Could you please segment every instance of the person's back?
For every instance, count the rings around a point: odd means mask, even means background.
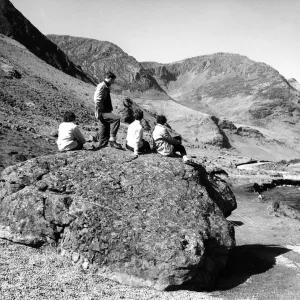
[[[151,148],[149,143],[143,139],[143,128],[141,124],[141,120],[143,119],[143,111],[142,111],[138,109],[134,113],[135,122],[134,120],[128,127],[127,135],[126,140],[126,148],[134,152],[134,156],[137,157],[139,153],[142,153],[149,152]]]
[[[188,164],[192,162],[188,159],[186,151],[184,147],[181,143],[181,137],[172,137],[166,128],[165,125],[167,121],[166,117],[162,115],[158,115],[156,119],[157,123],[152,134],[153,139],[154,149],[155,150],[160,154],[166,156],[173,156],[176,152],[180,152],[180,154],[183,159],[184,163]]]
[[[142,141],[143,135],[143,129],[139,120],[135,120],[135,121],[131,123],[128,127],[127,136],[126,138],[127,144],[134,149],[137,144],[138,148],[142,147],[143,143]]]
[[[69,151],[79,149],[81,149],[83,145],[86,141],[80,131],[76,124],[72,122],[75,121],[75,114],[71,112],[66,112],[64,118],[64,122],[62,122],[59,126],[59,132],[57,142],[58,147],[59,151]]]

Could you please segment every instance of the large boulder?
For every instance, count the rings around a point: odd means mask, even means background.
[[[92,269],[101,275],[119,282],[136,286],[147,286],[162,290],[171,289],[184,284],[191,284],[200,289],[211,288],[219,272],[226,264],[229,250],[235,245],[234,231],[232,226],[223,216],[235,208],[236,204],[233,194],[224,182],[207,173],[201,165],[190,166],[184,165],[180,159],[165,157],[155,154],[144,155],[134,160],[129,152],[105,148],[97,152],[79,151],[36,158],[7,168],[2,172],[0,184],[0,237],[16,242],[36,247],[50,243],[56,245],[62,254],[79,264],[85,269]]]

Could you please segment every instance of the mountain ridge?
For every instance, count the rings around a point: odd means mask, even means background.
[[[226,117],[233,121],[254,119],[261,119],[272,114],[270,107],[267,112],[263,107],[256,108],[257,102],[263,100],[267,102],[270,100],[274,102],[282,100],[288,100],[288,104],[291,109],[299,111],[298,101],[300,100],[300,95],[280,73],[265,63],[259,63],[239,54],[225,53],[222,52],[214,54],[194,57],[172,63],[165,64],[154,62],[142,62],[143,65],[171,97],[180,103],[194,109],[221,117]],[[218,112],[218,105],[226,98],[231,99],[237,106],[241,102],[246,99],[248,103],[248,111],[246,116],[242,116],[246,108],[235,117],[233,113],[226,109]],[[281,103],[275,103],[275,107],[279,107]]]
[[[41,59],[58,69],[69,75],[91,84],[95,85],[95,79],[85,74],[80,67],[74,64],[57,45],[52,42],[44,35],[20,12],[16,9],[10,1],[6,0],[0,0],[0,33],[12,38],[16,40],[22,44],[33,53]]]
[[[115,93],[138,97],[151,97],[155,99],[170,99],[170,98],[159,85],[156,81],[142,66],[135,58],[129,55],[116,45],[107,41],[100,41],[95,39],[91,39],[66,35],[59,35],[49,34],[47,36],[50,40],[58,45],[76,64],[81,65],[82,69],[88,74],[96,78],[98,82],[102,81],[107,71],[115,72],[117,79],[112,89]]]

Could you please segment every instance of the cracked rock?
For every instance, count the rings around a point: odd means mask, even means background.
[[[220,271],[226,264],[229,250],[235,245],[233,226],[224,218],[236,207],[235,199],[227,183],[207,172],[202,165],[186,166],[177,158],[162,157],[156,154],[142,155],[136,160],[128,161],[129,152],[106,148],[94,152],[81,151],[51,155],[32,159],[7,168],[1,173],[0,190],[0,237],[16,242],[35,247],[54,243],[62,250],[61,254],[67,259],[80,263],[84,270],[97,270],[99,275],[131,286],[146,286],[161,290],[169,290],[181,285],[190,284],[196,285],[198,289],[206,289],[212,287]]]

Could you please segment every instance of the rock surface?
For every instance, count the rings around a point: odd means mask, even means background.
[[[219,272],[226,264],[228,252],[235,244],[233,226],[223,217],[237,206],[233,194],[224,182],[207,173],[201,165],[193,167],[184,165],[178,158],[167,158],[154,154],[142,156],[135,160],[126,152],[107,148],[96,152],[79,151],[37,158],[6,168],[2,173],[0,195],[0,237],[16,242],[38,247],[48,242],[57,244],[64,255],[81,265],[82,269],[95,269],[100,275],[117,281],[135,286],[148,286],[157,289],[170,289],[183,284],[193,284],[200,289],[211,288]]]

